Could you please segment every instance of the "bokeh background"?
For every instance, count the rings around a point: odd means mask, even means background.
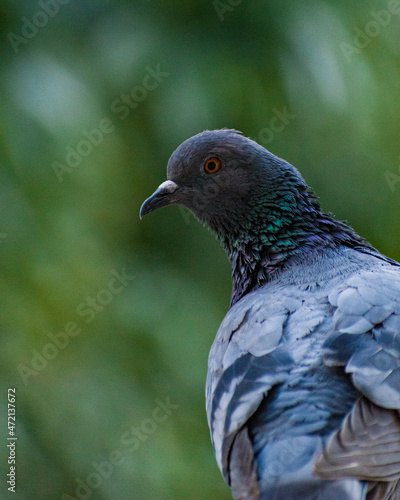
[[[209,348],[230,301],[230,266],[215,239],[186,211],[172,206],[138,221],[139,206],[165,178],[166,163],[173,150],[186,138],[203,130],[223,127],[236,128],[297,166],[320,197],[323,207],[344,219],[385,254],[400,260],[400,3],[395,0],[355,2],[340,0],[277,1],[241,0],[168,2],[47,0],[41,2],[2,0],[0,10],[0,137],[1,365],[0,418],[0,498],[33,499],[230,499],[214,460],[204,409],[204,389]],[[17,388],[17,494],[7,492],[7,388]],[[125,273],[121,286],[112,278]]]

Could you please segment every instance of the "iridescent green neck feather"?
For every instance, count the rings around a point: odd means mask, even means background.
[[[226,219],[211,220],[207,223],[215,233],[223,246],[231,263],[233,281],[231,306],[245,294],[275,278],[281,271],[299,256],[326,248],[333,248],[341,245],[349,247],[368,248],[372,250],[371,246],[355,233],[353,229],[344,223],[336,220],[331,215],[322,212],[318,201],[305,184],[296,182],[286,183],[284,188],[267,193],[261,188],[249,198],[249,205],[246,211]]]

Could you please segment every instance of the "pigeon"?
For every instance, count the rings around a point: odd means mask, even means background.
[[[143,204],[140,217],[164,206],[178,204],[188,208],[200,222],[213,232],[223,247],[232,266],[232,290],[230,306],[210,350],[206,386],[206,409],[216,461],[234,499],[289,500],[400,500],[400,264],[382,255],[345,223],[322,211],[318,200],[295,167],[235,130],[221,129],[202,132],[186,140],[172,154],[167,167],[167,178]]]

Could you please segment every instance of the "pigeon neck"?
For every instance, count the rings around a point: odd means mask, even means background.
[[[286,267],[298,257],[304,256],[318,249],[333,248],[342,245],[350,247],[371,247],[348,226],[344,223],[334,219],[329,215],[321,212],[317,200],[312,197],[312,205],[308,204],[307,212],[302,211],[301,217],[288,218],[287,213],[279,215],[276,210],[273,216],[265,214],[261,224],[255,224],[243,227],[241,232],[232,233],[221,240],[232,266],[233,285],[232,289],[231,306],[246,294],[251,291],[262,286],[276,277]]]

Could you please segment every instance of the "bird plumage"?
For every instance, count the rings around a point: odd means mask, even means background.
[[[345,224],[322,212],[317,200],[295,168],[252,141],[230,130],[204,132],[185,141],[171,157],[167,168],[168,192],[158,191],[142,205],[142,214],[167,204],[180,203],[191,209],[197,218],[213,230],[224,247],[232,266],[233,282],[231,306],[218,331],[210,352],[206,391],[207,416],[217,463],[235,499],[288,500],[295,499],[388,500],[400,498],[400,294],[400,269],[398,264],[381,255]],[[211,175],[203,171],[204,161],[214,156],[221,161],[221,172]]]

